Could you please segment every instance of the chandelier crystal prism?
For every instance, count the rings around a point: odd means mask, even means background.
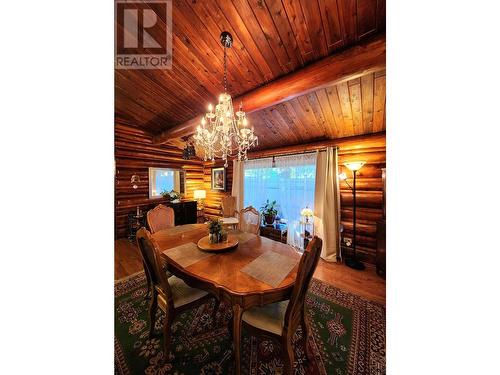
[[[247,119],[241,102],[239,109],[235,114],[233,107],[232,99],[227,90],[227,48],[231,48],[232,44],[232,37],[229,32],[223,31],[220,36],[220,41],[224,48],[224,75],[223,79],[224,91],[218,98],[218,104],[214,107],[209,103],[208,111],[204,116],[193,137],[197,147],[204,150],[204,160],[215,160],[215,158],[221,158],[225,163],[226,168],[228,165],[228,158],[237,154],[238,160],[246,160],[248,149],[258,145],[258,137],[254,135],[254,128],[249,128]]]

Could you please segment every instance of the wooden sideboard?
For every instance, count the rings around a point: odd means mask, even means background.
[[[197,201],[182,201],[178,203],[167,203],[166,205],[173,208],[175,216],[175,225],[193,224],[197,222]]]
[[[377,227],[376,231],[377,239],[376,262],[376,271],[380,276],[385,278],[386,270],[386,220],[382,219],[377,222]]]

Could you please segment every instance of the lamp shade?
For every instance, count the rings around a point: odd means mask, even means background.
[[[205,199],[206,197],[206,191],[204,190],[194,190],[194,199]]]
[[[307,207],[301,210],[301,216],[310,217],[312,217],[314,214],[312,209]]]
[[[345,166],[352,171],[357,171],[367,162],[361,161],[357,161],[353,162],[348,162],[344,163]]]

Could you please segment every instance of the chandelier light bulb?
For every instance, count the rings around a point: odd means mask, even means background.
[[[210,103],[209,102],[208,109],[211,113],[213,109],[213,107],[211,103]]]
[[[204,126],[206,123],[206,121],[204,117],[203,117],[201,121],[201,124]]]
[[[243,122],[243,126],[247,126],[248,122],[249,121],[245,118],[244,117],[242,124]]]

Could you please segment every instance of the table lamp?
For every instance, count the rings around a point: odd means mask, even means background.
[[[203,208],[203,201],[206,197],[206,190],[194,190],[194,199],[198,200],[197,201],[198,210],[202,210]]]
[[[309,222],[309,218],[313,216],[313,211],[310,207],[309,209],[307,206],[301,210],[301,216],[304,216],[307,223]]]
[[[353,257],[346,259],[345,264],[349,267],[358,270],[364,270],[365,268],[364,264],[357,259],[356,250],[356,174],[359,170],[365,163],[364,161],[357,161],[353,162],[347,162],[343,164],[353,172],[353,185],[352,187],[346,182],[349,187],[352,191],[353,195],[353,237],[352,241],[353,253]],[[339,174],[339,179],[344,180],[348,179],[345,173]]]

